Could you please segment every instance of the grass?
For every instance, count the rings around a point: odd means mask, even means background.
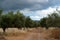
[[[51,40],[60,39],[60,29],[58,28],[54,28],[46,30],[43,28],[35,28],[29,29],[31,28],[24,30],[19,30],[16,28],[8,28],[5,33],[1,32],[1,29],[0,32],[1,37],[2,36],[9,37],[13,37],[11,36],[15,37],[19,36],[20,37],[26,37],[28,35],[26,34],[33,33],[42,33],[42,37],[48,40],[50,39]],[[37,29],[38,29],[38,30],[37,31]]]
[[[5,36],[23,36],[26,35],[31,32],[31,33],[34,32],[34,33],[37,33],[41,31],[37,31],[40,30],[40,28],[37,28],[37,29],[36,28],[30,28],[25,30],[20,30],[16,28],[8,28],[8,29],[6,29],[6,32],[4,33],[2,32],[2,29],[0,30],[0,34]],[[37,30],[37,29],[39,29]]]
[[[23,30],[22,30],[15,28],[10,28],[6,29],[6,32],[4,34],[1,28],[0,29],[0,34],[4,35],[5,36],[23,36],[28,34],[29,33],[39,33],[45,30],[42,29],[44,28],[39,28],[41,27],[37,28],[31,28]]]
[[[59,28],[57,29],[53,29],[51,32],[50,38],[51,36],[51,38],[60,39],[60,29]]]
[[[54,28],[46,30],[42,33],[44,34],[43,37],[45,34],[45,38],[48,40],[50,39],[51,40],[60,40],[60,28]]]
[[[0,29],[0,35],[7,36],[21,36],[26,35],[27,32],[24,30],[19,30],[16,28],[10,28],[6,29],[6,32],[4,34],[1,28]]]

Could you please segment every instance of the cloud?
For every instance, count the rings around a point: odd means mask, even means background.
[[[30,16],[31,19],[36,20],[40,20],[40,16]]]
[[[30,3],[43,3],[48,2],[48,0],[26,0]]]
[[[0,8],[1,8],[8,11],[9,10],[18,10],[16,9],[25,10],[23,9],[27,8],[33,11],[45,9],[49,7],[54,7],[52,6],[60,5],[60,0],[0,0]]]
[[[23,13],[27,13],[31,12],[30,9],[26,8],[22,10],[19,10]]]
[[[39,14],[41,13],[42,14],[49,14],[54,12],[55,10],[56,12],[56,8],[49,7],[49,8],[43,10],[39,10],[35,12]]]
[[[58,7],[58,10],[60,10],[60,6],[55,6],[54,7],[50,7],[46,9],[34,11],[30,11],[30,9],[26,9],[22,10],[19,11],[23,13],[27,16],[31,16],[29,17],[34,20],[39,20],[44,17],[45,17],[49,14],[54,13],[52,12],[56,11],[56,8]],[[25,11],[24,12],[24,10],[25,10]]]
[[[20,9],[21,10],[26,8],[30,8],[31,10],[35,10],[40,9],[44,8],[43,5],[47,4],[48,0],[4,0],[2,1],[0,0],[0,6],[1,4],[0,8],[3,8],[5,10],[15,10]],[[43,8],[41,8],[41,7],[42,7]]]
[[[59,7],[58,9],[60,9],[60,6],[59,8],[60,4],[60,0],[0,0],[0,9],[1,7],[4,11],[13,10],[18,10],[19,9],[23,14],[24,12],[24,15],[29,16],[34,20],[35,19],[36,20],[40,20],[38,19],[46,16],[48,15],[46,14],[49,14],[53,12],[54,10],[55,12],[56,7]]]

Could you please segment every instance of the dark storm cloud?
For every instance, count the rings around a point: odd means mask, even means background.
[[[17,10],[18,9],[22,10],[26,8],[30,9],[31,10],[39,10],[47,8],[51,6],[54,6],[56,4],[60,5],[58,4],[60,1],[58,0],[0,0],[0,8],[4,9],[5,10]]]

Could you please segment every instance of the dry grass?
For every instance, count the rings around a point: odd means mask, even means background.
[[[30,30],[30,28],[26,31],[28,32],[39,33],[43,32],[45,29],[40,27],[36,28],[31,28]]]
[[[51,37],[56,39],[60,39],[60,29],[53,29],[51,32],[50,38]]]
[[[46,31],[42,32],[41,37],[47,40],[60,40],[60,29],[58,28],[51,28],[53,29],[44,30]]]
[[[24,30],[19,30],[16,28],[8,28],[7,30],[6,28],[6,32],[5,35],[6,39],[10,40],[14,39],[14,40],[18,39],[16,40],[22,40],[30,37],[31,35],[31,39],[33,37],[34,39],[35,37],[40,39],[43,40],[56,40],[60,39],[60,29],[55,28],[51,28],[50,30],[50,28],[47,30],[43,28],[31,28]],[[42,38],[39,38],[39,36],[37,36],[39,33],[40,37]],[[0,30],[0,34],[2,34],[3,35],[1,31]]]
[[[1,28],[0,30],[0,34],[7,36],[23,36],[28,34],[29,33],[33,33],[31,32],[36,33],[40,33],[42,30],[42,28],[31,28],[24,30],[20,30],[16,28],[10,28],[6,29],[6,30],[5,34],[1,33],[3,32]]]
[[[2,28],[0,28],[0,35],[9,36],[22,36],[27,34],[27,31],[25,30],[20,30],[16,28],[10,28],[6,29],[6,32],[4,34]]]
[[[5,34],[1,33],[4,31],[0,28],[0,34],[7,36],[23,36],[28,34],[29,33],[40,33],[44,31],[44,28],[38,27],[40,28],[31,28],[24,30],[20,30],[16,28],[10,28],[6,29],[6,30]]]
[[[26,30],[20,30],[16,28],[8,28],[5,33],[5,36],[23,36],[27,34]]]

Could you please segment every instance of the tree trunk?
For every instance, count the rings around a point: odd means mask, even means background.
[[[4,33],[5,33],[6,28],[2,28]]]
[[[48,27],[45,28],[48,29]]]

